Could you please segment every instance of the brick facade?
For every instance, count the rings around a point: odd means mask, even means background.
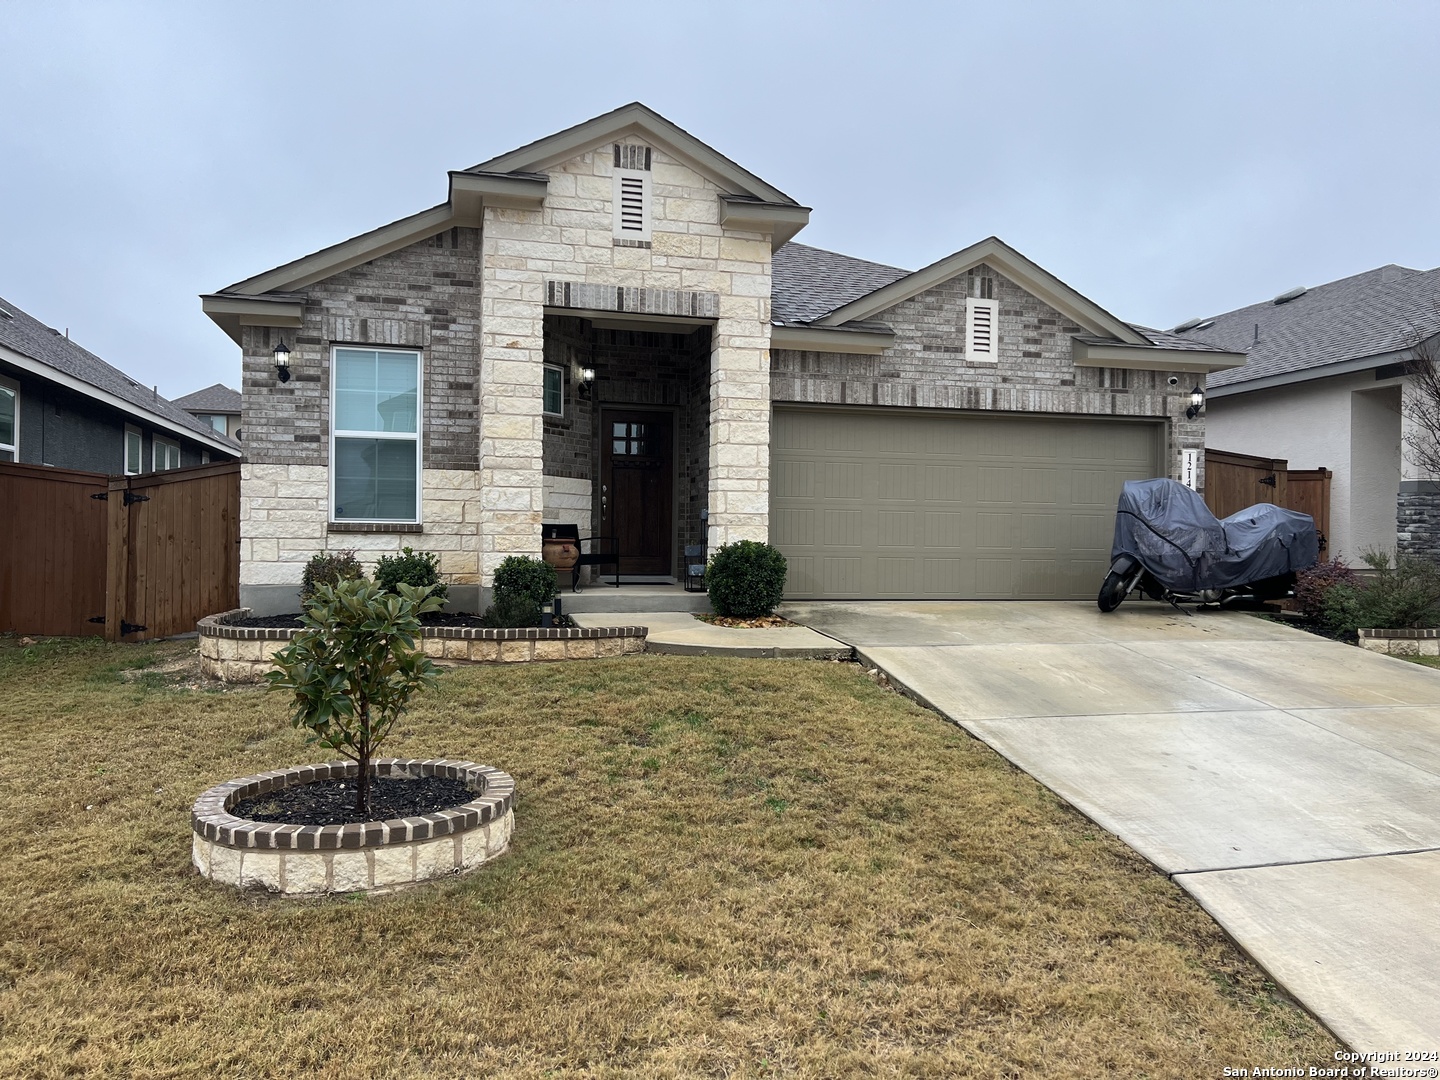
[[[1144,417],[1168,420],[1170,476],[1180,479],[1182,450],[1204,448],[1204,419],[1186,419],[1190,389],[1205,376],[1180,369],[1174,372],[1078,367],[1072,361],[1072,336],[1083,332],[1078,325],[1013,282],[983,264],[874,316],[895,331],[896,343],[881,356],[776,350],[772,353],[771,392],[774,402],[894,406],[1082,416]],[[970,362],[964,351],[965,299],[979,294],[985,279],[999,304],[997,362]]]

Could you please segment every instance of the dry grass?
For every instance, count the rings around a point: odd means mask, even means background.
[[[1217,1077],[1225,1064],[1322,1064],[1336,1044],[1274,990],[1198,908],[1160,874],[968,736],[842,664],[653,657],[450,672],[407,720],[392,753],[468,757],[507,768],[518,780],[517,833],[512,853],[476,874],[390,897],[301,903],[238,894],[202,881],[189,866],[188,805],[200,790],[221,779],[317,757],[286,724],[278,695],[194,690],[173,666],[188,647],[49,642],[28,649],[0,644],[0,1012],[0,1076],[170,1076],[845,1077],[852,1076]]]

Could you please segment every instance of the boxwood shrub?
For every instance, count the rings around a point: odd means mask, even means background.
[[[784,556],[772,545],[755,541],[743,540],[722,546],[714,553],[706,569],[706,579],[710,601],[716,613],[722,616],[742,618],[754,618],[771,614],[783,597],[787,566]]]
[[[418,552],[406,545],[399,556],[381,556],[377,564],[374,580],[386,590],[396,592],[396,586],[402,583],[421,589],[433,587],[430,594],[444,601],[449,589],[441,582],[438,555],[424,551]]]
[[[498,627],[516,627],[537,626],[540,622],[540,605],[554,596],[556,588],[555,570],[542,560],[523,556],[510,556],[503,560],[495,572],[492,603],[482,617],[486,625]]]

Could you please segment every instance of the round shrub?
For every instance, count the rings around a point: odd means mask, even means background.
[[[417,552],[407,545],[398,556],[381,556],[377,563],[374,580],[387,591],[396,592],[396,586],[402,583],[418,588],[433,587],[431,594],[443,601],[447,597],[448,587],[441,582],[438,555],[430,552]]]
[[[365,574],[354,550],[316,552],[304,567],[302,578],[301,599],[307,603],[314,597],[319,586],[325,585],[333,587],[344,581],[364,579]]]
[[[721,546],[713,555],[706,569],[706,579],[710,601],[717,614],[728,617],[755,618],[771,614],[783,597],[787,566],[784,556],[772,545],[755,541],[744,540]]]
[[[1359,586],[1359,577],[1347,564],[1339,560],[1329,560],[1298,572],[1295,590],[1296,607],[1306,618],[1319,621],[1325,618],[1327,597],[1331,590],[1340,587],[1352,591]]]
[[[481,617],[487,626],[514,627],[537,626],[540,622],[540,605],[555,596],[556,578],[554,569],[542,560],[523,556],[510,556],[503,560],[495,572],[492,604]]]

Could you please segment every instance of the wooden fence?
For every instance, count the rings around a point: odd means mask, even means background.
[[[1221,518],[1262,501],[1308,514],[1315,520],[1323,554],[1329,530],[1331,470],[1325,469],[1299,470],[1289,469],[1287,460],[1240,454],[1206,448],[1205,454],[1205,501],[1213,513]]]
[[[143,640],[192,631],[198,618],[238,606],[239,554],[239,464],[231,461],[139,476],[119,477],[0,462],[0,631],[48,635],[83,636],[103,633],[108,640]]]

